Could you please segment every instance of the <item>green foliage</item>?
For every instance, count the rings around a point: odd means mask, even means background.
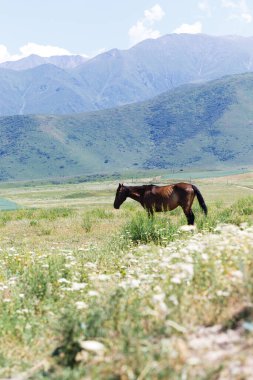
[[[111,211],[107,210],[104,209],[100,207],[101,208],[94,208],[93,210],[89,211],[86,212],[83,216],[82,222],[82,226],[85,230],[86,232],[90,232],[92,228],[92,226],[96,224],[99,220],[103,220],[104,219],[106,220],[111,219],[113,218],[113,214]]]
[[[90,192],[79,192],[77,193],[72,193],[65,196],[64,195],[64,199],[80,199],[94,196],[94,193]]]
[[[216,198],[212,202],[205,196],[208,206],[208,217],[204,216],[197,202],[193,203],[197,229],[191,232],[180,228],[187,223],[181,207],[172,212],[156,214],[154,218],[149,218],[144,210],[138,211],[136,203],[126,203],[119,212],[112,210],[112,204],[73,210],[57,208],[20,210],[3,213],[8,219],[1,229],[0,282],[1,301],[0,326],[2,377],[11,376],[35,365],[42,358],[47,358],[53,352],[48,369],[31,375],[31,379],[41,380],[46,377],[51,380],[62,379],[98,378],[111,379],[181,379],[186,372],[189,378],[196,378],[199,373],[204,377],[211,373],[208,362],[185,367],[185,352],[194,353],[188,343],[190,337],[199,332],[199,326],[222,325],[233,319],[233,308],[253,301],[253,272],[252,245],[253,197],[247,197],[229,206]],[[88,339],[104,345],[102,351],[84,349],[82,343]],[[50,231],[50,235],[37,236],[44,229]],[[249,336],[243,335],[243,348]],[[86,235],[80,226],[91,232]],[[81,357],[77,363],[77,354]]]
[[[163,217],[151,217],[149,218],[145,212],[138,212],[126,225],[123,230],[122,234],[126,240],[129,240],[135,244],[141,243],[146,244],[153,242],[153,243],[163,245],[173,240],[178,236],[177,232],[178,226],[170,221],[169,218]]]
[[[8,222],[14,220],[18,221],[21,220],[26,220],[26,219],[31,221],[31,225],[35,225],[37,221],[42,220],[46,220],[53,221],[59,218],[66,218],[70,216],[74,213],[73,209],[63,207],[61,208],[36,209],[21,209],[16,211],[12,211],[0,212],[0,225],[4,225]]]
[[[89,214],[88,214],[83,217],[82,226],[87,233],[90,232],[93,224],[93,222]]]
[[[123,172],[134,173],[147,169],[181,169],[197,167],[219,168],[249,166],[253,164],[251,152],[252,130],[248,125],[252,117],[251,97],[253,81],[251,73],[219,79],[211,82],[184,86],[170,91],[145,102],[97,112],[66,116],[14,116],[0,118],[1,141],[11,140],[13,144],[4,147],[7,153],[1,156],[1,166],[0,179],[43,179],[56,176],[55,183],[59,183],[61,178],[70,176],[79,178],[80,182],[85,181],[79,174],[85,172],[87,178],[101,179],[114,175],[116,179]],[[66,199],[86,198],[87,194],[78,192],[66,195]]]
[[[57,362],[63,366],[67,366],[72,368],[77,365],[76,358],[77,353],[81,351],[80,341],[83,333],[83,324],[80,319],[77,313],[73,312],[70,308],[63,311],[62,315],[59,319],[59,324],[56,328],[57,333],[59,336],[59,342],[60,346],[55,349],[52,355],[56,357]]]

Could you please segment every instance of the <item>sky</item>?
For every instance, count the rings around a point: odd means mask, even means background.
[[[72,54],[79,54],[90,57],[113,48],[127,49],[141,41],[148,38],[157,38],[163,35],[173,33],[203,33],[211,35],[232,35],[253,36],[253,0],[101,0],[0,0],[0,62],[19,59],[32,54],[44,56]]]

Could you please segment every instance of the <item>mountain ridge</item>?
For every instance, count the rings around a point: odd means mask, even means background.
[[[28,56],[14,61],[7,61],[0,63],[0,68],[10,69],[11,70],[20,71],[29,69],[34,68],[40,65],[49,63],[54,65],[63,69],[70,69],[75,67],[87,61],[89,59],[78,54],[74,55],[65,55],[57,56],[43,57],[36,54],[32,54]]]
[[[89,60],[74,68],[62,70],[60,76],[55,65],[55,71],[51,68],[40,77],[37,70],[38,66],[29,70],[17,71],[0,68],[0,89],[4,96],[0,100],[0,115],[10,115],[19,114],[21,109],[23,114],[64,114],[84,112],[110,108],[146,100],[186,83],[200,83],[219,78],[223,76],[253,71],[253,37],[229,36],[218,36],[178,34],[171,34],[156,39],[145,40],[127,50],[112,49]]]
[[[25,115],[4,117],[0,117],[0,152],[1,160],[0,179],[27,179],[82,175],[151,169],[223,168],[253,165],[252,151],[253,147],[253,73],[225,77],[202,84],[187,84],[159,95],[147,101],[99,111],[76,114],[66,116],[44,115]]]

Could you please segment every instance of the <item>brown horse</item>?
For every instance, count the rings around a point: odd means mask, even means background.
[[[148,213],[149,216],[153,216],[153,212],[169,211],[181,206],[187,219],[189,225],[193,225],[195,218],[191,207],[196,195],[199,203],[199,204],[206,216],[207,214],[207,207],[203,198],[203,197],[197,187],[188,183],[178,183],[165,186],[148,185],[138,186],[126,186],[120,183],[117,189],[114,204],[114,209],[119,209],[122,203],[129,197],[139,202]]]

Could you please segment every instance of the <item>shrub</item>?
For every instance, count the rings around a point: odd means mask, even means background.
[[[149,218],[146,214],[142,212],[138,212],[126,225],[123,229],[123,235],[126,240],[129,240],[135,244],[142,243],[146,244],[151,242],[162,245],[168,242],[173,240],[177,234],[178,225],[172,223],[164,216]]]

